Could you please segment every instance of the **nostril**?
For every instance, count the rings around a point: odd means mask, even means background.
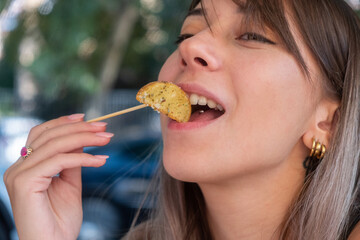
[[[195,60],[195,62],[197,62],[201,64],[203,66],[208,66],[207,62],[201,58],[197,57],[193,60]]]

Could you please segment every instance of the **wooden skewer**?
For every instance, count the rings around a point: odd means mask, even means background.
[[[137,110],[147,107],[147,105],[145,104],[141,104],[143,105],[140,105],[126,109],[116,112],[109,114],[96,118],[86,121],[88,122],[94,122],[99,121],[113,117],[127,113]]]

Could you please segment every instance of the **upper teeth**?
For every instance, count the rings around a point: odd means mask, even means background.
[[[210,99],[207,99],[207,98],[203,96],[200,96],[194,93],[190,95],[190,101],[191,105],[200,105],[205,106],[206,104],[209,108],[218,110],[223,111],[224,109],[221,105]]]

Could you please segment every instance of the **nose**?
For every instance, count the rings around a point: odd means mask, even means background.
[[[194,70],[198,69],[210,71],[216,71],[221,67],[222,63],[219,52],[219,48],[216,47],[216,40],[212,34],[204,34],[198,33],[192,37],[185,40],[179,45],[180,61],[182,68],[186,69],[186,68]]]

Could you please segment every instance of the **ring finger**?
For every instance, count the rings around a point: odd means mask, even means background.
[[[46,130],[39,135],[38,138],[34,139],[34,141],[29,143],[28,147],[29,146],[33,149],[37,149],[41,146],[45,144],[53,139],[67,135],[76,133],[85,132],[101,132],[105,131],[106,127],[107,124],[103,122],[96,122],[92,123],[82,122],[77,122],[77,123],[61,125],[60,126],[56,126],[48,130]]]
[[[50,158],[57,154],[62,153],[67,153],[88,146],[102,146],[107,144],[110,140],[113,135],[112,133],[102,132],[95,133],[89,132],[83,132],[79,133],[76,133],[68,135],[62,136],[52,139],[38,148],[33,148],[33,152],[31,154],[21,165],[25,168],[31,167],[46,159]]]

